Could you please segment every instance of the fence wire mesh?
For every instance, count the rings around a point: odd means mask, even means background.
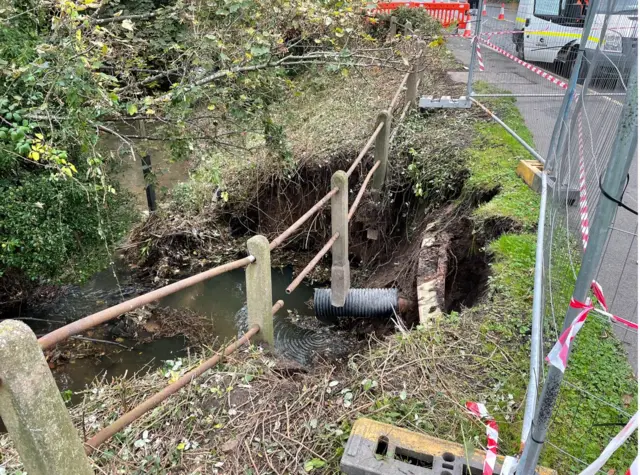
[[[622,196],[614,196],[627,206],[620,206],[608,229],[593,229],[598,201],[607,199],[601,188],[601,180],[611,163],[627,94],[638,94],[628,83],[632,69],[637,69],[637,0],[590,0],[530,0],[514,4],[480,4],[471,23],[481,23],[477,36],[470,43],[461,37],[450,40],[454,54],[468,64],[472,95],[533,146],[545,160],[549,183],[544,232],[544,259],[542,270],[542,324],[541,355],[547,355],[566,326],[565,320],[581,266],[586,259],[599,259],[600,255],[584,250],[589,234],[606,232],[608,236],[594,278],[601,285],[611,313],[636,323],[638,315],[637,274],[637,151]],[[580,473],[597,457],[637,410],[637,330],[592,311],[576,338],[553,411],[541,460],[559,473]],[[637,455],[637,437],[635,433],[599,471],[603,473],[625,473]],[[533,369],[541,391],[549,367],[542,361]],[[500,107],[504,100],[515,103],[522,117],[513,116],[512,108]],[[577,85],[569,81],[575,69]]]

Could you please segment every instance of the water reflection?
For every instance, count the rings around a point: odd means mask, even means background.
[[[4,318],[25,317],[39,319],[35,321],[27,320],[38,334],[43,334],[60,326],[62,322],[75,320],[153,289],[136,282],[124,264],[118,260],[113,267],[96,274],[84,286],[67,286],[58,297],[39,305],[25,306],[0,316]],[[123,340],[121,344],[135,348],[131,350],[120,348],[95,357],[79,359],[66,364],[54,373],[61,390],[80,391],[96,377],[118,377],[126,373],[130,375],[148,365],[152,369],[160,365],[163,360],[172,359],[184,355],[185,339],[179,336],[136,345],[135,341]],[[246,302],[244,269],[238,269],[180,291],[159,301],[157,305],[181,310],[187,309],[211,321],[214,331],[212,339],[216,338],[221,342],[231,340],[237,336],[236,315]],[[314,355],[329,347],[333,349],[339,349],[327,331],[303,329],[291,323],[286,317],[289,311],[315,319],[308,303],[313,297],[313,288],[301,284],[292,295],[286,295],[285,289],[293,277],[291,268],[272,269],[273,300],[284,299],[285,305],[275,318],[276,348],[284,356],[304,364],[310,363]],[[38,320],[50,320],[49,325]]]

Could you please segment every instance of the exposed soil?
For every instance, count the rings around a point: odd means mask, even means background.
[[[487,288],[487,281],[490,273],[489,260],[483,249],[485,242],[485,238],[475,232],[472,221],[466,217],[458,220],[456,232],[450,232],[452,237],[450,251],[450,256],[445,285],[445,311],[450,312],[454,311],[459,312],[464,308],[471,308],[483,295]]]

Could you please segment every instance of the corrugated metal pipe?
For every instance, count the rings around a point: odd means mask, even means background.
[[[350,289],[347,295],[346,301],[344,307],[335,307],[331,305],[331,289],[314,289],[314,308],[317,317],[322,320],[334,320],[338,317],[348,317],[375,318],[391,317],[396,313],[401,313],[409,304],[405,299],[399,298],[397,289]]]

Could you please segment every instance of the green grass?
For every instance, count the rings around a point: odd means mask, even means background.
[[[480,206],[474,213],[477,218],[483,221],[491,220],[510,220],[517,229],[530,230],[535,228],[538,218],[539,196],[531,191],[523,181],[516,175],[515,170],[520,160],[531,158],[522,146],[499,125],[494,123],[478,123],[476,127],[477,137],[474,143],[475,147],[469,150],[470,157],[469,164],[471,175],[466,184],[466,192],[471,194],[486,193],[499,189],[499,193],[494,198]]]
[[[520,160],[531,159],[530,154],[501,125],[493,122],[477,122],[475,126],[475,138],[472,146],[468,151],[470,156],[468,162],[471,175],[465,186],[465,196],[491,193],[499,190],[498,194],[488,202],[480,206],[475,212],[475,216],[481,221],[510,221],[515,229],[534,230],[538,219],[539,196],[531,191],[525,183],[516,175],[515,170]],[[533,138],[526,126],[513,98],[490,98],[482,102],[514,130],[526,143],[533,144]],[[501,91],[481,83],[477,87],[477,92],[497,93]]]
[[[524,400],[529,369],[529,341],[536,243],[535,229],[538,217],[539,197],[528,188],[514,172],[519,159],[529,159],[528,153],[500,126],[494,123],[477,123],[475,145],[469,152],[471,175],[465,186],[468,193],[492,191],[499,185],[499,193],[473,213],[481,225],[502,218],[518,224],[523,234],[504,234],[486,246],[493,257],[489,295],[479,309],[491,316],[483,323],[483,332],[500,338],[503,350],[514,363],[514,369],[498,377],[503,393],[512,394],[516,401]],[[611,325],[592,313],[576,339],[565,378],[568,383],[562,387],[554,413],[554,419],[549,431],[549,441],[576,457],[589,462],[594,460],[629,417],[606,403],[622,408],[631,415],[637,410],[637,383],[619,340],[613,335]],[[554,236],[554,268],[551,276],[557,325],[561,326],[572,292],[581,254],[575,241],[565,236]],[[512,99],[499,98],[486,101],[486,105],[529,143],[534,143]],[[577,473],[585,466],[547,445],[540,463],[561,473]],[[504,453],[516,453],[519,443],[522,412],[519,412],[514,423],[500,423],[501,446]],[[638,439],[637,435],[614,455],[605,467],[624,473],[633,460]],[[557,340],[551,313],[552,307],[548,304],[545,314],[545,354]],[[587,396],[570,385],[585,389],[603,401]]]

